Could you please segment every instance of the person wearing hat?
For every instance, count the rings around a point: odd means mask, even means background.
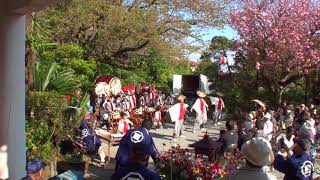
[[[314,166],[312,157],[310,156],[308,152],[310,148],[311,144],[308,140],[304,140],[298,139],[293,147],[293,149],[291,153],[278,151],[278,154],[275,159],[274,164],[274,168],[279,171],[285,174],[284,180],[312,180],[312,176],[314,171]],[[287,156],[291,154],[293,154],[289,157]]]
[[[149,149],[148,144],[144,143],[140,142],[142,143],[137,143],[132,146],[132,150],[129,154],[129,156],[128,163],[121,167],[112,175],[111,180],[137,179],[144,180],[161,180],[160,176],[156,173],[150,170],[146,167],[148,162],[149,156]]]
[[[188,105],[184,103],[186,96],[181,95],[178,97],[178,101],[180,102],[177,103],[169,109],[169,114],[171,118],[172,122],[175,122],[175,129],[173,137],[173,139],[174,141],[176,137],[184,137],[183,134],[183,126],[185,114],[187,110]]]
[[[116,170],[120,167],[121,167],[125,166],[128,162],[130,153],[132,153],[134,145],[138,143],[143,143],[147,144],[148,150],[146,154],[150,155],[155,163],[157,162],[158,151],[155,145],[152,137],[149,133],[148,130],[150,130],[152,126],[153,125],[152,120],[146,119],[144,120],[143,120],[142,124],[143,125],[138,128],[129,130],[123,137],[120,142],[120,144],[115,158],[116,160]]]
[[[43,175],[43,170],[46,165],[45,163],[37,159],[35,159],[27,163],[26,167],[27,175],[23,180],[41,180]]]
[[[223,94],[218,92],[218,93],[215,94],[218,96],[214,97],[211,96],[209,97],[210,99],[213,111],[212,118],[214,122],[215,127],[218,124],[222,124],[220,123],[222,116],[222,111],[225,107],[225,105],[222,99]]]
[[[195,123],[193,129],[194,132],[202,127],[205,122],[206,124],[207,118],[207,112],[208,106],[204,99],[205,96],[206,98],[206,94],[200,91],[197,91],[198,98],[193,105],[191,109],[191,113],[194,109],[196,111],[197,115]],[[205,130],[203,127],[202,130]]]
[[[242,154],[246,160],[246,165],[238,170],[233,171],[230,175],[225,178],[228,180],[276,180],[276,177],[264,171],[263,168],[265,166],[271,165],[274,159],[274,155],[272,150],[271,145],[266,139],[258,137],[244,143],[241,149]]]

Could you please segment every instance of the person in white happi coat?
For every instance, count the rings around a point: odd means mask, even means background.
[[[175,122],[175,128],[173,140],[177,137],[184,137],[183,134],[183,123],[185,115],[185,114],[187,111],[187,109],[188,105],[184,103],[184,101],[186,98],[186,96],[180,95],[178,98],[178,100],[179,102],[172,106],[169,110],[169,112],[172,122]]]
[[[125,96],[122,101],[121,104],[121,110],[125,112],[129,112],[131,107],[130,102],[127,96]]]
[[[273,136],[273,124],[271,120],[272,117],[270,113],[266,113],[264,116],[263,121],[265,121],[263,131],[263,135],[265,139],[266,139],[270,142]]]
[[[145,91],[139,99],[140,108],[142,108],[144,112],[144,109],[145,111],[148,106],[150,101],[149,97],[149,93],[146,92]]]
[[[129,95],[130,106],[132,110],[133,109],[136,108],[136,96],[134,92],[131,92]]]
[[[208,106],[204,99],[202,98],[206,97],[206,94],[200,91],[197,91],[198,98],[194,104],[191,109],[191,113],[194,109],[196,111],[197,115],[195,123],[193,129],[194,132],[204,126],[203,125],[207,120],[207,112]],[[205,130],[203,127],[201,130]]]
[[[215,97],[210,96],[209,99],[210,97],[211,104],[213,109],[212,113],[212,117],[215,127],[217,124],[221,124],[220,122],[222,118],[223,109],[225,108],[225,105],[221,97],[222,95],[217,93],[217,96]]]
[[[153,120],[153,125],[156,129],[158,127],[162,129],[162,118],[161,107],[159,106],[156,107],[156,112],[154,113]]]
[[[174,104],[174,95],[172,94],[168,96],[166,100],[166,104],[169,108],[170,107]]]

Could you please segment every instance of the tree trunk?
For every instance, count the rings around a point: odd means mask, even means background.
[[[309,96],[310,82],[310,76],[311,75],[307,74],[305,76],[305,102],[304,102],[306,105],[309,104]]]
[[[32,73],[30,72],[31,70],[31,65],[33,60],[31,59],[35,58],[34,55],[33,51],[32,51],[30,42],[28,43],[26,43],[25,58],[25,84],[26,88],[25,93],[28,94],[28,86],[29,84],[32,80]],[[33,15],[31,14],[26,14],[25,31],[27,36],[32,30],[32,19]]]
[[[282,102],[283,102],[283,94],[286,88],[285,87],[281,89],[280,89],[278,102],[277,104],[279,108],[280,107]]]

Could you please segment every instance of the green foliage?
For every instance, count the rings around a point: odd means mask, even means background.
[[[70,68],[74,70],[75,74],[80,81],[82,85],[82,87],[85,91],[91,88],[93,83],[96,76],[96,71],[97,67],[96,66],[96,62],[93,60],[74,59],[66,63],[66,67]]]
[[[67,129],[63,117],[63,113],[66,103],[65,97],[60,95],[56,93],[42,92],[30,92],[28,96],[27,107],[27,111],[26,116],[28,117],[26,121],[26,128],[27,150],[27,155],[28,159],[37,158],[44,160],[51,160],[55,158],[59,152],[58,144],[66,137],[70,130]]]
[[[103,64],[99,63],[98,65],[97,63],[97,74],[100,75],[110,75],[114,74],[113,69],[113,67],[112,66],[107,64]]]
[[[55,62],[61,65],[60,69],[68,71],[71,69],[73,70],[74,74],[81,83],[82,87],[83,90],[86,91],[91,88],[93,82],[96,76],[97,67],[96,63],[94,59],[90,59],[86,60],[84,59],[83,58],[84,51],[82,47],[76,44],[60,44],[62,45],[57,45],[57,46],[40,52],[39,58],[42,60],[46,61]]]
[[[206,75],[210,80],[216,79],[214,78],[218,77],[219,72],[219,68],[217,64],[213,62],[208,59],[204,59],[206,60],[201,60],[197,68],[195,73],[198,74],[202,74]]]
[[[65,94],[74,92],[76,88],[80,86],[80,83],[75,76],[73,70],[69,69],[63,69],[56,63],[39,61],[41,62],[36,63],[32,69],[32,74],[33,80],[29,87],[32,91],[36,91],[40,92],[53,90],[62,94]]]
[[[60,44],[56,46],[49,49],[46,49],[42,51],[39,51],[39,56],[41,60],[53,61],[59,63],[64,63],[74,59],[82,59],[84,51],[82,47],[76,44]]]
[[[85,49],[85,54],[89,57],[94,57],[98,62],[105,63],[119,67],[123,67],[131,61],[130,57],[134,55],[149,54],[148,49],[153,49],[166,57],[182,55],[185,49],[192,50],[193,46],[185,40],[190,36],[196,40],[200,39],[201,34],[196,32],[198,27],[212,27],[223,26],[228,8],[224,8],[230,1],[195,1],[191,0],[183,1],[178,1],[174,3],[167,1],[151,1],[147,0],[137,1],[112,1],[90,0],[72,0],[68,1],[63,1],[35,15],[38,19],[46,22],[46,30],[48,30],[56,41],[64,43],[74,43],[78,44]]]
[[[299,104],[302,102],[304,102],[304,95],[305,91],[303,86],[299,85],[293,85],[293,84],[289,86],[285,92],[282,99],[287,100],[292,103]],[[302,82],[303,84],[303,81]]]
[[[63,96],[55,92],[30,92],[27,100],[26,125],[27,155],[28,159],[37,158],[42,160],[49,161],[55,159],[59,153],[59,148],[60,142],[67,139],[68,135],[73,136],[75,127],[76,128],[79,126],[85,111],[85,104],[88,100],[89,96],[85,94],[82,99],[78,103],[77,108],[73,108],[67,107],[67,99]]]

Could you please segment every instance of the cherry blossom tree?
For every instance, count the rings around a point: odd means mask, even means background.
[[[255,61],[258,66],[258,72],[265,85],[269,87],[280,102],[283,92],[290,84],[307,75],[309,71],[315,68],[320,62],[320,2],[317,0],[240,0],[236,11],[231,14],[230,21],[230,25],[238,32],[240,39],[238,42],[238,48],[244,52],[246,60]]]

